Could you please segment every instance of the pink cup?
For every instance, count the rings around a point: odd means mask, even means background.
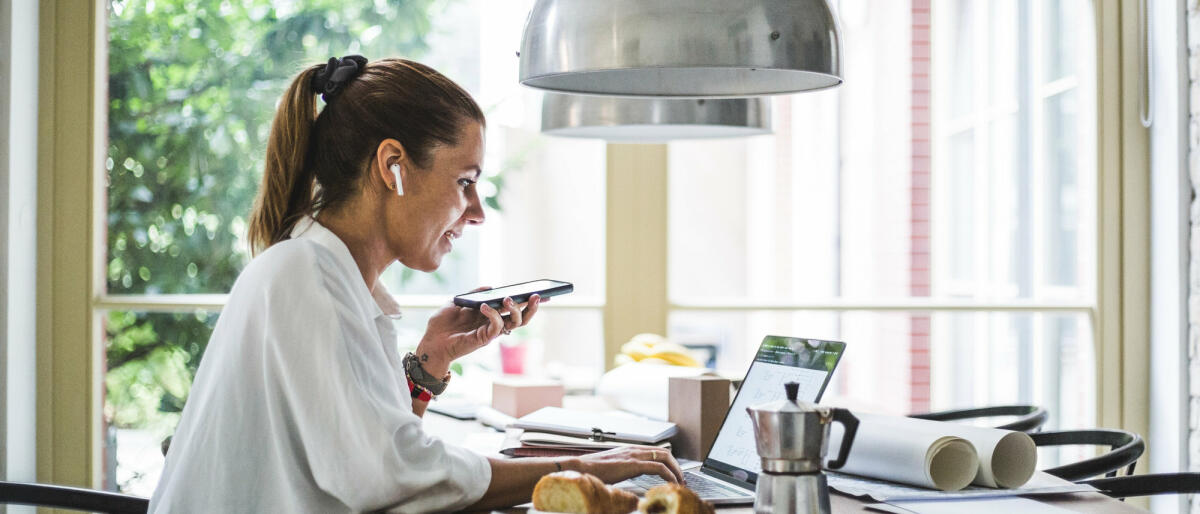
[[[515,344],[511,345],[501,344],[500,349],[501,363],[503,374],[519,375],[523,374],[526,351],[526,345],[522,344]]]

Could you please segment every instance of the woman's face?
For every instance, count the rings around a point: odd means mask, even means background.
[[[437,146],[431,153],[430,166],[426,169],[406,169],[403,176],[404,194],[398,203],[401,210],[398,227],[393,224],[388,230],[394,235],[393,245],[401,263],[412,269],[429,272],[436,270],[444,256],[452,250],[455,240],[462,236],[466,225],[475,225],[484,222],[484,215],[476,184],[480,178],[484,149],[483,127],[477,122],[470,121],[463,124],[456,146]]]

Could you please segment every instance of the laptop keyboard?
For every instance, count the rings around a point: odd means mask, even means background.
[[[738,490],[720,485],[717,481],[692,471],[684,471],[685,485],[703,499],[709,500],[719,498],[738,498],[750,496],[749,492]],[[634,493],[643,496],[646,491],[653,487],[667,483],[664,479],[656,475],[641,475],[621,483],[620,488]]]

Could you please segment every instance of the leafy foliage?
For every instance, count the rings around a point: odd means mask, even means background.
[[[277,99],[300,68],[336,56],[358,53],[374,58],[396,56],[418,59],[424,54],[432,15],[442,3],[432,0],[308,0],[301,2],[261,0],[110,0],[109,7],[109,124],[108,128],[107,287],[111,294],[226,293],[249,258],[245,237],[246,221],[260,177],[267,136]],[[203,314],[156,314],[111,311],[107,317],[107,388],[106,417],[117,426],[160,427],[169,431],[183,402],[217,316]]]

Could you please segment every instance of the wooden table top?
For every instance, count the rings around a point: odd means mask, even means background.
[[[1146,513],[1147,511],[1098,493],[1074,493],[1054,496],[1038,496],[1030,499],[1075,512],[1097,514],[1123,514]],[[474,421],[462,421],[435,413],[429,412],[424,416],[426,433],[436,434],[449,443],[470,446],[472,441],[479,442],[497,432]],[[864,500],[835,493],[831,494],[832,510],[837,513],[879,512],[866,509],[867,504],[878,503],[871,500]],[[753,513],[751,506],[736,506],[728,507],[718,506],[718,511],[731,514],[738,513]],[[525,513],[528,509],[527,505],[497,512],[510,513]],[[1045,475],[1048,480],[1060,481],[1065,485],[1068,481]],[[482,448],[472,447],[478,452]]]

